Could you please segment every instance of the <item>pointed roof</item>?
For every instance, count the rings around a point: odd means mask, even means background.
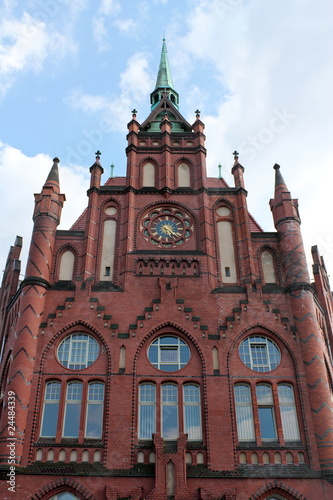
[[[56,156],[53,160],[53,164],[51,169],[46,180],[44,187],[49,186],[55,186],[59,188],[59,176],[58,165],[60,161]]]
[[[289,192],[289,191],[286,184],[280,171],[280,165],[276,164],[273,167],[275,171],[275,188],[274,197],[275,199],[279,197],[280,196],[282,192]]]
[[[165,38],[163,38],[162,49],[160,61],[156,83],[155,88],[150,96],[151,106],[152,110],[157,107],[158,103],[162,100],[165,94],[167,94],[168,98],[174,107],[178,109],[179,103],[179,94],[175,91],[173,82],[169,63],[167,54],[167,50]]]
[[[178,110],[169,99],[167,95],[163,95],[162,99],[159,101],[145,121],[141,125],[140,129],[143,131],[150,129],[153,131],[159,131],[159,124],[166,114],[173,127],[173,130],[178,132],[185,131],[192,131],[192,125],[188,123]]]
[[[158,88],[170,88],[174,89],[173,81],[172,79],[171,72],[168,59],[166,43],[165,38],[163,38],[163,41],[160,61],[158,73],[155,87],[155,91]]]

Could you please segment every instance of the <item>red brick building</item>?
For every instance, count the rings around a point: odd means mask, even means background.
[[[127,177],[110,178],[101,186],[102,169],[99,151],[92,167],[87,208],[69,230],[57,230],[65,197],[60,190],[57,157],[40,194],[35,195],[34,225],[25,278],[19,283],[21,237],[10,250],[1,289],[1,423],[0,427],[1,499],[60,500],[248,500],[329,500],[333,499],[332,299],[325,267],[315,246],[312,250],[314,281],[310,279],[305,260],[297,201],[293,199],[282,177],[279,165],[275,165],[275,197],[269,202],[277,232],[264,232],[248,211],[242,166],[235,151],[234,186],[228,186],[224,179],[206,177],[204,127],[198,110],[193,126],[178,111],[178,95],[173,86],[164,42],[156,87],[151,96],[152,112],[142,124],[137,122],[135,109],[128,127]]]

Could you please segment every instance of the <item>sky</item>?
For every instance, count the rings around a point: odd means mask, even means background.
[[[23,275],[32,230],[33,194],[41,191],[55,156],[60,157],[60,184],[66,200],[59,229],[69,229],[87,205],[87,192],[90,176],[89,169],[95,160],[95,151],[100,150],[104,184],[110,175],[110,164],[115,164],[114,176],[126,175],[126,131],[133,107],[138,110],[137,120],[142,123],[150,112],[149,97],[155,86],[163,35],[166,39],[174,86],[180,97],[180,111],[191,124],[195,121],[195,109],[201,110],[201,119],[205,124],[208,176],[217,177],[220,162],[224,179],[232,186],[233,150],[238,149],[240,162],[244,167],[249,210],[265,231],[274,231],[269,203],[274,191],[274,164],[278,163],[293,198],[298,198],[304,243],[309,257],[311,245],[318,245],[329,274],[333,272],[333,228],[332,219],[333,143],[332,128],[333,106],[333,0],[153,0],[0,0],[0,204],[2,211],[0,222],[0,269],[3,270],[10,246],[14,244],[16,235],[23,236],[22,269]]]

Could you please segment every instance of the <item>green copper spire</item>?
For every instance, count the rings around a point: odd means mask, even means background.
[[[155,89],[160,88],[169,88],[174,89],[168,58],[166,45],[165,38],[163,38],[163,42],[162,47],[160,62],[156,84]]]
[[[167,98],[168,102],[169,100],[175,108],[178,109],[179,97],[177,92],[175,91],[168,59],[166,43],[165,38],[163,38],[162,48],[160,61],[158,73],[155,88],[151,95],[151,110],[155,109],[163,98]]]

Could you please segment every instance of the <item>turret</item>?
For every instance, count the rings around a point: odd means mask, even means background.
[[[280,171],[280,166],[276,163],[273,168],[275,169],[275,187],[274,198],[270,200],[270,207],[273,214],[274,223],[280,237],[280,247],[282,254],[282,259],[286,276],[286,285],[293,285],[303,283],[310,283],[302,237],[300,229],[300,219],[298,209],[298,200],[292,198]]]
[[[49,286],[56,231],[58,225],[65,196],[60,194],[58,168],[59,159],[55,158],[50,172],[40,194],[35,194],[35,208],[33,216],[34,225],[25,278],[20,286],[20,294],[16,300],[19,305],[19,314],[17,315],[14,336],[8,341],[6,358],[8,362],[8,381],[4,404],[5,409],[11,403],[15,402],[15,432],[8,422],[7,410],[3,412],[0,427],[1,440],[0,441],[2,461],[7,462],[11,450],[5,444],[16,438],[15,452],[17,465],[22,463],[25,433],[26,429],[34,368],[34,362],[36,357],[39,329],[45,305],[46,290]]]
[[[329,355],[325,339],[325,333],[317,319],[321,313],[318,309],[314,288],[310,281],[300,227],[300,220],[297,200],[293,200],[280,171],[280,166],[275,163],[275,188],[274,199],[270,200],[270,205],[273,215],[274,222],[279,236],[281,259],[285,273],[286,291],[290,296],[290,303],[297,333],[302,351],[303,363],[313,420],[313,432],[309,431],[309,441],[316,440],[318,449],[318,464],[316,456],[312,458],[314,467],[320,466],[325,473],[330,474],[333,469],[333,443],[331,439],[331,426],[333,409],[328,374],[325,364],[324,359],[329,360]]]

